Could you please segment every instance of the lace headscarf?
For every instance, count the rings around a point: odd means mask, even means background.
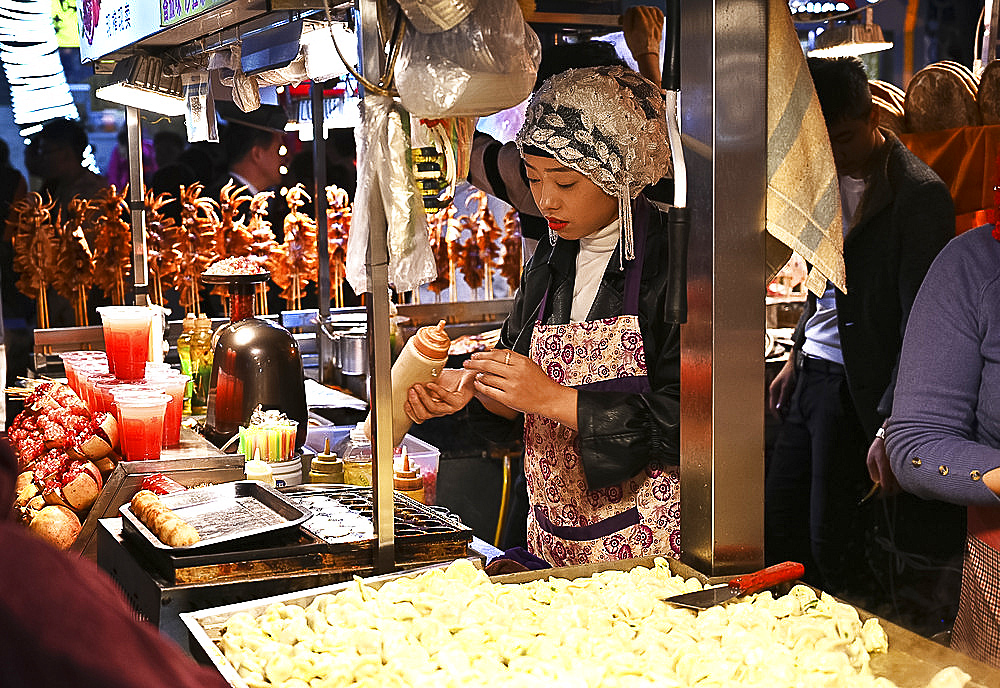
[[[622,230],[621,255],[625,261],[635,258],[631,216],[631,202],[643,188],[670,174],[671,169],[664,101],[661,89],[634,71],[618,65],[566,70],[546,80],[533,96],[527,108],[524,123],[515,140],[521,153],[533,147],[552,155],[559,163],[584,175],[608,194],[618,199]]]

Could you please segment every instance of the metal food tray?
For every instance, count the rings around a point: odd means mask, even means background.
[[[164,543],[144,525],[132,511],[130,503],[121,505],[120,512],[123,518],[123,535],[145,547],[150,547],[157,551],[173,553],[201,552],[243,545],[259,536],[272,535],[294,530],[312,515],[308,510],[294,503],[278,491],[259,482],[244,480],[160,496],[161,502],[197,530],[202,539],[195,544],[183,547],[170,547]]]
[[[972,676],[964,688],[994,688],[1000,685],[1000,671],[885,620],[878,620],[888,636],[889,652],[872,656],[870,665],[874,674],[891,680],[900,688],[925,688],[937,671],[954,665]],[[179,614],[190,635],[192,651],[208,660],[234,688],[249,688],[216,644],[228,619],[240,611],[260,616],[273,603],[298,604],[305,607],[321,594],[337,593],[355,584],[347,582],[245,602]],[[580,566],[554,568],[492,577],[496,583],[520,583],[553,577],[574,579],[609,570],[627,570],[639,566],[651,566],[654,557],[633,559]],[[709,578],[683,563],[670,559],[670,568],[673,573],[709,584],[725,580],[730,577]],[[377,588],[386,582],[404,576],[412,576],[443,565],[363,579],[366,585]],[[874,615],[859,609],[862,621]]]
[[[313,484],[283,488],[282,492],[304,508],[312,512],[314,516],[303,524],[303,528],[331,544],[366,541],[375,538],[373,526],[373,500],[371,488],[348,485],[324,484]],[[398,539],[418,538],[425,543],[457,538],[465,543],[471,541],[472,529],[460,522],[445,508],[425,505],[399,492],[394,492],[394,537]],[[330,517],[343,518],[339,534],[321,529],[319,521]],[[336,517],[330,512],[338,512]]]
[[[97,524],[101,518],[118,517],[121,505],[128,503],[141,486],[143,479],[151,474],[162,473],[186,487],[194,487],[207,484],[220,484],[244,478],[244,457],[239,454],[225,454],[194,431],[186,427],[181,427],[181,442],[178,447],[163,449],[159,460],[139,461],[120,461],[106,478],[97,499],[90,509],[83,523],[82,528],[71,549],[93,560],[97,560]]]

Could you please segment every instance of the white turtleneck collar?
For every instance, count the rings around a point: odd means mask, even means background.
[[[619,239],[621,223],[619,219],[615,219],[611,224],[579,240],[579,249],[576,259],[576,272],[570,318],[571,323],[585,321],[590,311],[602,278]]]

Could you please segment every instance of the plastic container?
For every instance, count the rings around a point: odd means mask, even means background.
[[[421,440],[410,435],[405,435],[401,445],[406,447],[410,462],[420,467],[420,472],[423,479],[424,493],[424,503],[430,505],[436,504],[436,488],[440,457],[440,451],[435,447]],[[318,454],[323,451],[326,439],[330,440],[331,451],[344,458],[338,447],[349,437],[349,433],[355,426],[329,426],[311,426],[308,430],[305,447]]]
[[[303,480],[301,456],[296,455],[286,461],[267,463],[272,472],[276,487],[296,486],[302,484]]]
[[[344,482],[349,485],[372,486],[372,449],[364,430],[364,423],[359,423],[350,430],[348,438],[338,445],[336,453],[342,457],[344,472]]]

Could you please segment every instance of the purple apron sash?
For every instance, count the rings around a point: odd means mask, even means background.
[[[561,526],[552,523],[540,506],[536,505],[532,509],[538,525],[542,530],[565,540],[576,541],[584,541],[600,539],[640,523],[641,518],[637,507],[633,507],[618,514],[586,526]]]

